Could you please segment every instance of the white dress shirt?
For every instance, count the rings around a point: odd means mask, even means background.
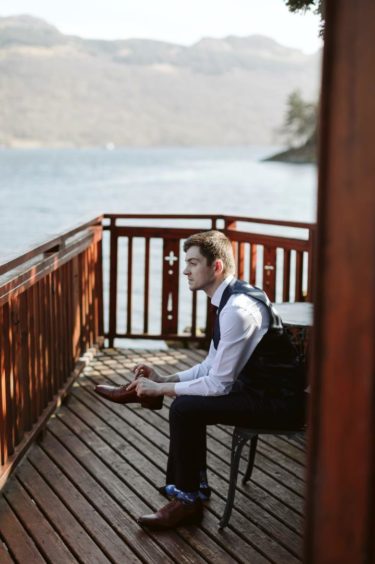
[[[231,391],[233,384],[258,344],[269,328],[269,315],[265,305],[244,294],[232,294],[220,313],[220,339],[217,350],[214,348],[212,340],[207,358],[202,362],[187,370],[177,373],[180,380],[175,386],[176,396],[185,395],[214,396],[225,395]],[[229,275],[216,290],[211,299],[212,306],[219,306],[224,291],[234,277]]]

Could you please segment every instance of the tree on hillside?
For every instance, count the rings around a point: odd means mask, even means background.
[[[304,145],[310,140],[315,140],[317,115],[317,104],[303,100],[302,96],[299,90],[294,90],[289,96],[287,102],[287,108],[283,125],[280,129],[280,133],[285,137],[289,147],[294,147]]]

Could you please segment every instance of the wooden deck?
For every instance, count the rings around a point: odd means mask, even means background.
[[[203,562],[261,564],[267,562],[291,564],[301,561],[304,499],[304,445],[299,442],[276,437],[266,437],[260,440],[252,480],[244,487],[239,480],[235,503],[229,527],[222,532],[218,532],[218,522],[224,508],[229,471],[231,428],[209,427],[208,456],[210,484],[214,491],[212,498],[207,504],[204,519],[200,527],[182,527],[175,531],[155,532],[142,530],[135,521],[138,516],[160,507],[165,501],[156,488],[164,482],[168,443],[168,408],[171,400],[166,399],[162,411],[154,412],[135,406],[123,406],[109,403],[93,394],[93,384],[97,382],[123,383],[130,379],[130,368],[141,361],[157,364],[162,372],[171,373],[194,364],[202,358],[202,352],[177,349],[165,351],[150,351],[105,349],[93,359],[73,388],[69,398],[50,420],[42,440],[33,445],[2,491],[0,500],[0,562],[36,563],[41,562],[61,563],[84,562],[89,564],[109,562],[120,563],[137,562],[156,563],[160,562],[197,563]]]

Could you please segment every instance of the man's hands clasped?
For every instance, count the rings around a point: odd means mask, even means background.
[[[141,397],[154,397],[162,395],[168,395],[172,397],[175,395],[174,386],[171,382],[175,382],[180,381],[176,375],[164,377],[160,375],[150,366],[143,364],[138,364],[133,370],[136,378],[129,384],[128,389],[135,389],[138,396]]]

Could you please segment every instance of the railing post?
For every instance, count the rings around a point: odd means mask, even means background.
[[[178,308],[179,286],[179,264],[180,244],[179,240],[171,240],[165,239],[163,245],[163,268],[162,311],[162,335],[178,334]]]
[[[116,335],[117,317],[117,268],[118,246],[118,240],[116,230],[116,218],[111,218],[110,225],[110,270],[109,293],[109,348],[113,347],[114,339]]]

